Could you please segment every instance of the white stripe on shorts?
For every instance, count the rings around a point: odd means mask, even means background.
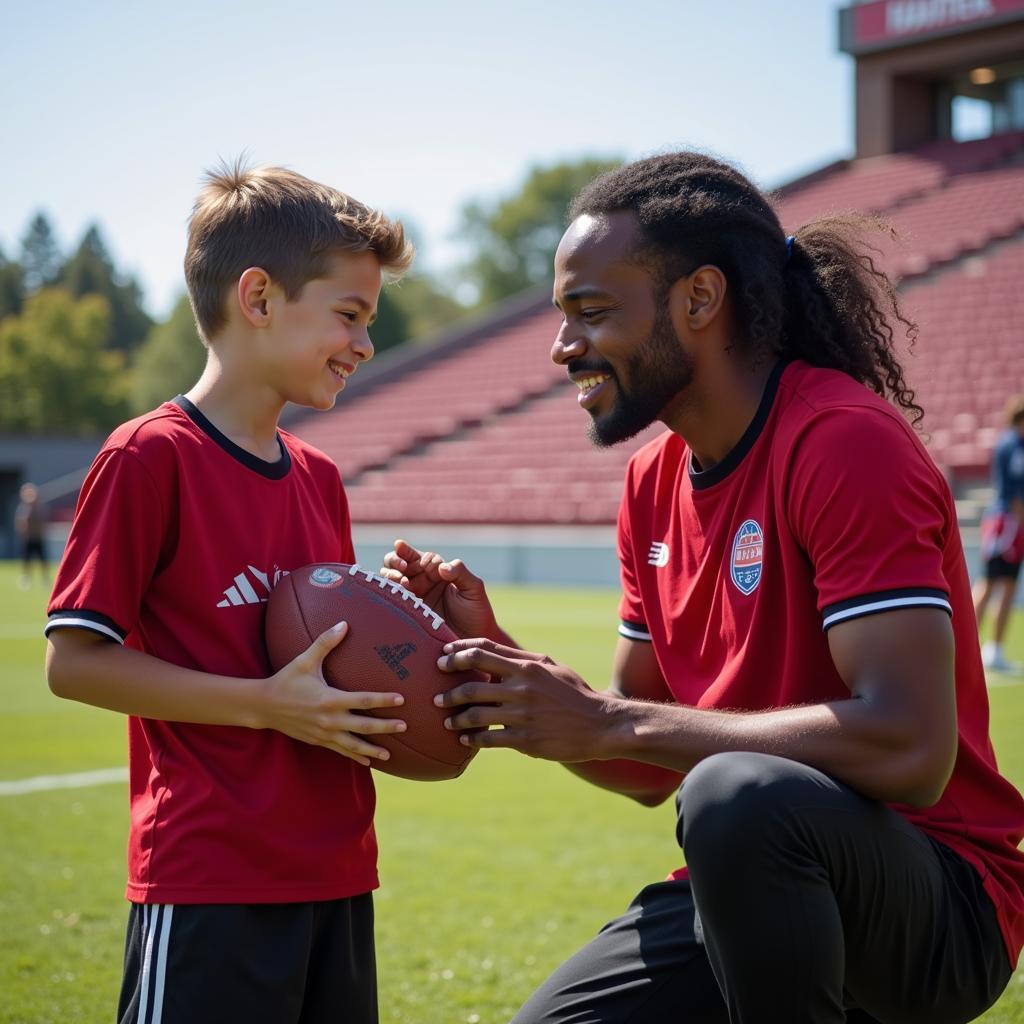
[[[161,1024],[166,975],[167,956],[174,905],[143,905],[143,961],[140,982],[140,997],[137,1024]],[[153,985],[153,1004],[149,1005],[151,978]],[[154,945],[157,953],[154,958]]]
[[[158,962],[158,967],[155,981],[153,1014],[151,1024],[161,1024],[167,965],[169,940],[171,931],[174,905],[165,905],[163,926],[160,934],[157,958]]]

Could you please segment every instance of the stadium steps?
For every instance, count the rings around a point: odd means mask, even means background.
[[[389,523],[430,520],[439,523],[614,523],[626,460],[635,448],[662,429],[658,426],[623,447],[599,452],[587,442],[582,415],[563,371],[545,358],[559,323],[546,286],[502,305],[490,316],[458,326],[432,344],[406,346],[406,352],[385,354],[354,378],[335,412],[296,419],[292,429],[332,456],[342,469],[355,521]],[[925,409],[926,444],[951,478],[965,524],[975,523],[987,499],[964,489],[964,481],[985,477],[1007,395],[1024,389],[1024,364],[1019,283],[1024,277],[1024,131],[970,143],[945,143],[866,161],[836,163],[778,193],[784,224],[856,205],[891,218],[911,236],[915,259],[894,247],[886,251],[887,266],[902,276],[899,287],[902,306],[922,327],[915,357],[906,361],[907,378]]]

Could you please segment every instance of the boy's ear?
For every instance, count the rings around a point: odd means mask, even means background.
[[[239,278],[237,289],[237,298],[241,313],[250,325],[257,328],[267,327],[270,320],[270,311],[269,304],[271,285],[271,280],[266,271],[259,267],[252,267],[245,270]]]

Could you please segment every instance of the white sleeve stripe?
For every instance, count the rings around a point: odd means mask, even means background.
[[[952,608],[949,601],[941,598],[924,596],[908,596],[884,600],[874,601],[837,611],[827,616],[823,621],[823,629],[842,621],[849,619],[895,608],[928,606],[941,608],[952,615]]]
[[[649,641],[652,639],[650,633],[635,628],[620,622],[618,629],[618,633],[622,636],[631,639]]]
[[[63,616],[58,618],[52,618],[47,624],[44,630],[44,635],[48,635],[54,629],[64,627],[71,627],[88,629],[94,631],[123,644],[123,637],[113,629],[92,619]]]

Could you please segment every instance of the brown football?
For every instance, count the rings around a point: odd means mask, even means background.
[[[269,597],[266,614],[265,637],[271,663],[277,671],[303,652],[320,634],[342,620],[349,622],[349,634],[323,661],[323,675],[328,684],[341,689],[402,693],[406,702],[398,708],[363,712],[384,717],[399,717],[408,724],[405,733],[367,736],[368,741],[389,750],[388,761],[373,761],[374,769],[414,780],[444,780],[460,776],[476,751],[459,743],[458,734],[445,729],[442,723],[449,712],[434,706],[433,697],[469,679],[484,678],[476,673],[441,673],[436,664],[444,644],[457,638],[441,617],[406,589],[354,564],[320,563],[302,567],[281,578]]]

